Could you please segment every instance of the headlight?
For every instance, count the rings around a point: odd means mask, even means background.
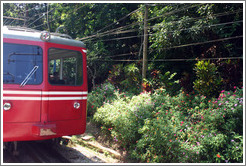
[[[4,103],[3,108],[6,112],[7,111],[11,109],[11,104],[7,102],[8,103]]]

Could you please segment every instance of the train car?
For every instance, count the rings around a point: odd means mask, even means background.
[[[46,31],[39,31],[31,29],[18,27],[3,27],[3,88],[3,142],[39,140],[44,140],[58,138],[64,136],[81,134],[85,132],[86,126],[87,84],[86,48],[83,42],[74,40],[68,35],[56,33],[50,33]]]

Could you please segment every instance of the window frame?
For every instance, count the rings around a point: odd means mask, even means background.
[[[84,72],[83,65],[84,65],[83,62],[83,55],[80,51],[76,50],[63,48],[55,47],[50,47],[47,51],[47,67],[48,69],[46,74],[47,74],[48,79],[48,83],[52,86],[59,86],[63,87],[61,86],[65,87],[63,86],[75,87],[79,87],[83,85],[84,83],[84,74],[83,70]],[[82,78],[81,84],[77,85],[73,85],[61,84],[53,84],[50,82],[50,78],[49,74],[50,74],[49,72],[50,68],[50,61],[49,59],[50,53],[49,53],[51,49],[64,50],[65,50],[73,52],[77,52],[78,54],[81,58],[81,67],[82,71],[81,80]],[[76,67],[76,68],[78,72],[78,64]],[[77,60],[77,57],[76,58]]]
[[[40,47],[38,48],[42,51],[40,56],[42,56],[41,58],[42,62],[41,79],[40,83],[34,84],[32,84],[28,83],[24,85],[27,86],[36,86],[41,85],[44,81],[44,75],[43,77],[44,71],[44,48],[43,50],[42,46],[38,45],[30,44],[14,43],[10,42],[3,42],[3,51],[4,49],[4,44],[19,45],[25,46],[29,46]],[[4,82],[3,80],[3,84],[8,85],[19,85],[22,83],[4,83]],[[4,61],[3,64],[3,68],[2,68],[4,71]],[[4,51],[2,57],[3,59],[4,57]],[[2,79],[4,80],[4,76]]]

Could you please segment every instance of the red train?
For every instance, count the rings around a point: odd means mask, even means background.
[[[56,33],[43,32],[25,28],[11,27],[3,27],[3,105],[3,142],[38,140],[52,139],[67,135],[75,135],[84,133],[86,126],[87,85],[86,47],[82,41],[73,40],[70,36]]]

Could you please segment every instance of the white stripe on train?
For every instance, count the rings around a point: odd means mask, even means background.
[[[5,97],[4,95],[3,100],[42,100],[46,101],[59,100],[85,100],[88,98],[86,97]]]
[[[3,94],[26,94],[30,95],[34,94],[39,95],[43,94],[46,95],[85,95],[89,93],[86,91],[17,91],[5,90],[4,89]]]

